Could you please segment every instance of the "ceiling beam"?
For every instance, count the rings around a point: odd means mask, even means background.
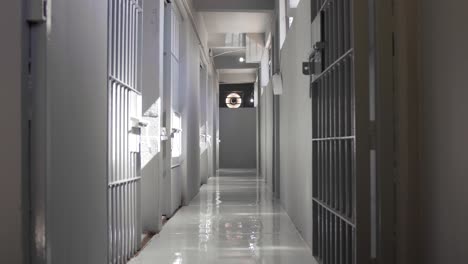
[[[256,63],[247,63],[243,62],[243,63],[239,61],[239,56],[220,56],[218,57],[214,57],[214,62],[216,70],[217,69],[245,69],[258,68],[260,64]]]
[[[194,6],[197,11],[204,12],[266,12],[271,11],[275,9],[275,0],[194,0]]]

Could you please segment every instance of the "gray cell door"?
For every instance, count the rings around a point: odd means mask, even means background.
[[[312,72],[310,85],[312,101],[313,201],[313,255],[321,264],[361,264],[370,262],[370,190],[369,167],[369,101],[368,68],[368,26],[367,19],[368,13],[367,0],[313,0],[312,5],[312,18],[313,52],[310,59]]]
[[[108,63],[109,67],[108,86],[108,94],[109,98],[108,107],[108,126],[109,130],[108,155],[109,160],[108,177],[108,209],[109,245],[109,263],[124,263],[136,253],[140,246],[142,232],[141,228],[140,195],[141,185],[140,138],[142,110],[141,85],[141,36],[142,12],[141,1],[127,0],[109,0],[109,10]]]

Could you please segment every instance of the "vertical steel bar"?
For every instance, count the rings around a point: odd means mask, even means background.
[[[112,219],[111,214],[112,216],[112,208],[111,204],[112,198],[111,192],[107,190],[108,199],[107,197],[108,214],[108,224],[109,250],[108,255],[109,259],[113,254],[112,247],[113,236],[112,231],[113,226]],[[108,85],[108,141],[112,138],[112,101],[112,82],[113,81],[109,80]],[[109,185],[112,181],[111,177],[112,169],[112,163],[108,162],[108,168],[107,183],[109,189]],[[108,161],[112,160],[111,159],[112,153],[112,144],[108,144],[108,152],[107,157]]]
[[[116,124],[117,126],[116,117],[116,105],[117,97],[116,88],[117,84],[114,82],[112,86],[112,104],[111,108],[112,118],[112,127],[111,125],[112,133],[111,139],[112,151],[112,158],[110,162],[112,165],[111,178],[111,182],[114,182],[116,179],[116,165],[115,161],[117,156],[116,155]],[[118,235],[117,230],[118,224],[116,210],[116,191],[114,188],[113,193],[113,218],[114,224],[113,228],[114,238],[113,248],[114,254],[114,262],[117,258],[117,245]]]
[[[327,88],[327,141],[326,139],[327,145],[327,176],[328,182],[327,180],[328,186],[328,201],[327,205],[332,208],[333,196],[332,169],[332,143],[330,139],[332,136],[332,73],[330,72],[327,76],[328,81]]]
[[[330,46],[330,42],[328,33],[328,20],[329,18],[328,13],[328,9],[325,7],[323,10],[323,21],[324,25],[323,27],[324,31],[323,33],[324,41],[326,44],[324,51],[324,57],[323,55],[325,69],[326,68],[329,66],[329,58]]]
[[[336,125],[336,118],[335,114],[336,102],[335,100],[336,94],[335,88],[336,84],[336,68],[333,68],[331,74],[331,80],[332,78],[331,87],[331,112],[332,110],[331,119],[331,133],[333,138],[337,135],[335,133]],[[332,182],[332,201],[333,201],[331,205],[332,208],[336,209],[336,172],[335,149],[335,140],[333,139],[331,141],[331,160],[332,168],[331,172]]]
[[[328,32],[328,38],[327,40],[329,44],[328,64],[329,67],[333,62],[333,29],[332,31],[333,21],[332,2],[333,1],[328,1],[327,6],[327,10],[328,16],[327,14],[328,24],[327,28]]]
[[[336,60],[336,49],[335,44],[336,46],[335,35],[335,13],[334,15],[335,9],[335,4],[334,0],[330,0],[330,36],[332,53],[331,54],[331,63],[335,62]]]
[[[127,180],[130,178],[128,173],[129,161],[129,119],[129,91],[126,87],[124,90],[124,99],[123,106],[124,104],[123,113],[123,117],[122,115],[124,125],[122,130],[123,134],[123,142],[124,146],[123,148],[124,154],[123,152],[124,159],[123,164],[124,162],[124,179]],[[125,238],[124,245],[125,255],[125,259],[129,258],[128,242],[129,240],[128,209],[128,183],[125,183],[123,187],[124,195],[124,206],[125,216],[124,214],[125,220]],[[127,7],[128,5],[128,0],[127,1]],[[128,72],[128,66],[127,69]]]
[[[136,80],[137,75],[136,74],[136,66],[138,62],[137,58],[136,51],[138,36],[137,26],[138,26],[137,20],[138,18],[138,10],[135,2],[134,4],[133,13],[134,18],[133,19],[133,41],[132,54],[133,58],[132,62],[133,68],[132,67],[133,86],[135,86],[137,85]]]
[[[129,74],[129,68],[130,64],[129,59],[129,51],[130,53],[129,43],[130,35],[129,37],[130,23],[130,0],[125,0],[126,11],[125,18],[125,25],[126,23],[125,30],[126,33],[125,42],[126,51],[125,56],[125,65],[126,69],[125,74],[126,83],[128,83],[130,87]]]
[[[122,86],[120,86],[119,93],[120,97],[119,98],[119,129],[118,127],[119,133],[119,171],[120,175],[119,180],[125,180],[125,175],[124,166],[125,168],[124,160],[124,156],[125,152],[124,147],[124,113],[125,109],[124,94],[125,88]],[[124,211],[125,199],[124,184],[120,183],[120,207],[121,229],[121,250],[120,248],[121,256],[121,262],[125,262],[125,209]]]
[[[134,9],[135,7],[133,1],[129,0],[129,17],[130,15],[129,24],[129,85],[134,88],[133,70],[134,64],[133,60],[134,32]]]
[[[112,41],[112,45],[111,43],[112,49],[112,59],[110,63],[112,64],[112,68],[111,75],[115,77],[117,69],[116,67],[117,61],[117,32],[118,28],[117,27],[117,23],[118,5],[117,0],[109,0],[113,3],[112,10],[112,23],[111,21],[113,34]]]
[[[337,33],[338,31],[337,38],[339,54],[339,58],[340,57],[345,53],[344,48],[343,39],[344,34],[343,33],[343,1],[346,1],[344,0],[336,0],[337,2],[337,7],[336,5],[337,13]]]
[[[346,48],[347,50],[351,49],[351,28],[352,24],[351,15],[351,6],[350,1],[352,0],[345,0],[345,10],[344,19],[345,29]]]
[[[117,58],[116,63],[116,69],[117,69],[115,78],[116,77],[118,80],[122,80],[121,76],[122,76],[122,25],[122,21],[121,16],[122,18],[122,4],[123,0],[118,0],[118,12],[116,20],[117,26],[117,40],[116,38],[117,44],[117,49],[116,53]]]

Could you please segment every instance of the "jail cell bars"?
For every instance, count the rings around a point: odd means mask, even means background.
[[[141,116],[140,72],[142,10],[141,1],[129,0],[109,0],[108,25],[108,62],[109,70],[108,89],[109,105],[108,120],[109,134],[108,153],[109,157],[108,168],[108,229],[109,242],[108,262],[114,264],[126,263],[137,251],[140,247],[141,239],[140,194],[141,184],[140,131],[138,121]]]
[[[351,8],[352,0],[312,0],[312,17],[320,16],[322,41],[325,45],[322,55],[322,66],[323,72],[311,78],[312,114],[312,142],[313,222],[313,254],[320,263],[327,264],[356,264],[355,187],[356,176],[355,163],[355,127],[353,61]]]

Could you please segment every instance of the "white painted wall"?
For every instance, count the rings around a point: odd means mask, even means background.
[[[261,165],[261,175],[265,180],[269,187],[272,188],[273,176],[273,91],[272,86],[268,85],[262,88],[264,93],[261,92],[260,101],[260,125],[261,135],[260,139],[261,141],[260,145],[261,151],[260,159]]]
[[[421,235],[422,263],[432,263],[436,264],[451,263],[465,263],[468,258],[467,246],[468,242],[468,197],[467,192],[468,176],[468,124],[466,116],[468,112],[468,91],[467,87],[468,79],[467,71],[468,67],[468,35],[466,31],[468,2],[453,0],[440,1],[434,0],[428,0],[420,4],[422,9],[422,85],[422,106],[421,110],[422,120],[422,171],[420,180],[421,188]]]
[[[0,168],[2,168],[0,190],[0,263],[23,263],[25,256],[22,241],[24,231],[22,227],[23,211],[23,203],[22,190],[24,182],[22,178],[22,142],[21,138],[22,134],[21,124],[22,116],[21,106],[22,94],[22,25],[22,1],[6,1],[0,11],[0,33],[3,37],[0,46],[0,78],[2,81],[2,96],[0,96],[0,120],[2,127],[0,134]]]
[[[200,13],[196,12],[192,6],[191,1],[187,0],[176,2],[180,9],[185,19],[182,25],[180,69],[180,94],[179,98],[181,106],[182,122],[182,155],[181,159],[182,189],[182,203],[187,204],[198,194],[200,186],[202,182],[201,165],[202,160],[200,138],[201,127],[209,125],[207,113],[209,113],[207,103],[201,105],[201,96],[207,97],[210,92],[207,85],[201,87],[200,66],[202,62],[206,65],[207,76],[213,76],[214,86],[213,90],[217,89],[218,83],[217,74],[207,56],[208,46],[207,44],[208,36],[203,18]],[[203,157],[203,173],[205,179],[210,176],[207,158]],[[208,98],[203,98],[206,103]],[[208,151],[211,151],[211,147],[208,147]],[[204,80],[208,80],[206,76]]]
[[[200,69],[200,87],[199,85],[200,91],[200,110],[199,108],[200,116],[200,175],[202,184],[206,184],[208,179],[208,144],[207,140],[208,132],[207,126],[208,124],[207,120],[208,108],[208,75],[207,71],[206,66],[202,69]]]
[[[280,175],[281,201],[292,220],[308,244],[312,246],[312,178],[311,155],[312,151],[311,138],[312,129],[311,110],[311,101],[309,97],[309,77],[302,74],[302,62],[307,61],[311,43],[310,20],[310,0],[302,0],[298,6],[295,20],[287,35],[281,54],[281,67],[283,82],[283,93],[280,97]]]
[[[257,75],[254,73],[221,73],[220,76],[220,82],[224,83],[225,84],[246,83],[253,83],[256,81]]]
[[[142,79],[142,88],[143,116],[144,120],[148,123],[148,127],[142,129],[142,141],[141,146],[142,154],[142,188],[141,199],[142,224],[143,232],[156,232],[160,230],[161,226],[161,210],[160,206],[161,180],[161,161],[162,157],[160,141],[160,130],[161,102],[160,97],[163,84],[163,63],[164,3],[158,0],[145,0],[143,4],[143,36]]]
[[[181,53],[181,94],[182,128],[183,132],[182,143],[183,153],[182,155],[183,185],[182,199],[185,205],[198,193],[200,184],[200,131],[199,92],[199,74],[200,56],[196,34],[190,22],[183,23],[183,35],[181,39],[182,50]]]
[[[50,2],[46,52],[46,84],[44,92],[46,96],[45,105],[47,138],[46,161],[47,183],[47,247],[48,263],[88,264],[98,264],[107,263],[108,242],[107,225],[107,136],[108,132],[107,119],[108,108],[107,69],[107,1],[103,0],[64,0]]]

